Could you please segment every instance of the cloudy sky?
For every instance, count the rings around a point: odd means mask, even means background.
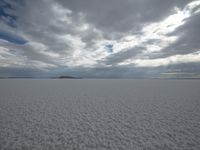
[[[28,76],[37,77],[67,75],[81,77],[113,78],[156,77],[164,75],[189,74],[196,75],[200,73],[200,0],[102,0],[0,0],[0,77]]]

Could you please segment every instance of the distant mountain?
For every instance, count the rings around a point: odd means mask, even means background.
[[[61,76],[57,78],[61,79],[82,79],[80,77],[68,76]]]

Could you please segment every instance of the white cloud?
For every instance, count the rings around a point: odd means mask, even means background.
[[[41,61],[33,60],[29,60],[26,56],[18,54],[19,53],[13,53],[12,50],[8,49],[4,47],[0,47],[0,63],[1,67],[12,67],[14,66],[16,68],[23,68],[25,67],[38,69],[45,70],[51,68],[56,67],[55,65],[46,63]]]
[[[134,59],[136,60],[130,59],[125,62],[120,63],[119,65],[125,65],[132,64],[138,67],[155,67],[171,65],[185,63],[191,63],[200,62],[200,53],[191,53],[193,54],[180,55],[176,55],[164,58],[152,59]]]

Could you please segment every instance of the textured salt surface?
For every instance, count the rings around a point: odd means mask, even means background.
[[[117,149],[132,150],[199,150],[200,148],[200,80],[55,80],[12,80],[0,80],[0,149],[16,150],[27,149],[42,149],[46,150],[53,149],[83,149],[87,150],[94,149],[101,150],[106,149],[119,150]]]

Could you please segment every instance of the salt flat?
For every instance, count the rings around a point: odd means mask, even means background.
[[[65,149],[86,150],[95,149],[100,150],[107,149],[116,150],[120,149],[129,150],[200,150],[200,80],[128,80],[107,80],[83,79],[79,80],[35,79],[5,79],[0,81],[0,149],[16,150],[27,149]]]

